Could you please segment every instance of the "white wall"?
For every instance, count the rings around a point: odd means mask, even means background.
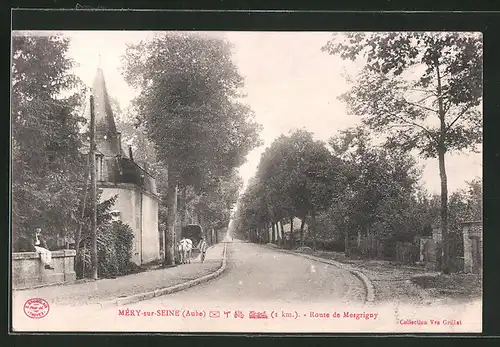
[[[120,211],[120,218],[122,222],[130,226],[134,234],[132,256],[131,261],[139,265],[141,264],[141,256],[140,252],[141,246],[141,227],[140,214],[141,210],[140,205],[140,193],[139,193],[132,189],[122,188],[102,188],[103,192],[101,196],[101,201],[106,200],[117,194],[118,196],[113,209]]]
[[[148,263],[152,261],[160,259],[160,249],[158,227],[158,201],[154,198],[146,194],[142,194],[142,263]]]

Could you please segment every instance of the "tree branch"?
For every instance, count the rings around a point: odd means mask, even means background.
[[[405,99],[403,99],[403,101],[413,106],[419,107],[432,112],[437,113],[438,113],[438,111],[425,106],[421,105],[408,101]]]
[[[407,88],[407,90],[421,92],[430,93],[435,96],[437,96],[435,92],[433,90],[429,90],[416,88]]]
[[[407,120],[400,116],[395,116],[398,118],[402,121],[404,122],[404,124],[400,124],[400,126],[406,126],[415,127],[419,128],[425,132],[429,138],[437,143],[439,142],[434,138],[434,136],[430,131],[430,130],[423,126],[417,123],[412,122]]]
[[[452,122],[447,126],[445,131],[447,132],[456,122],[456,121],[464,115],[471,107],[469,106],[465,107],[464,108]]]
[[[438,96],[434,94],[436,93],[431,93],[433,94],[430,94],[419,100],[417,103],[420,103],[428,99],[429,98],[435,96],[433,97],[437,97]]]
[[[444,105],[444,113],[446,114],[449,110],[450,109],[452,104],[450,100],[449,99],[447,100],[446,101]]]

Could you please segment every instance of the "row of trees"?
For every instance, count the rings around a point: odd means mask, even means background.
[[[395,244],[399,241],[413,241],[416,235],[427,236],[431,234],[433,224],[439,222],[440,210],[439,196],[430,195],[419,185],[420,171],[413,156],[407,153],[397,152],[374,144],[366,128],[356,127],[342,132],[329,140],[328,144],[314,140],[313,135],[303,130],[278,138],[263,154],[256,174],[239,201],[234,228],[239,237],[256,242],[289,242],[288,246],[292,248],[295,237],[282,230],[298,232],[299,245],[310,244],[315,248],[326,247],[330,249],[345,251],[348,255],[354,251],[362,253],[353,241],[358,237],[375,236],[379,244],[377,249],[367,249],[366,256],[395,257]],[[482,213],[482,181],[478,179],[468,182],[468,189],[455,192],[451,195],[449,202],[451,241],[459,241],[456,248],[460,248],[461,221],[470,220],[480,220]],[[295,217],[300,218],[301,224],[294,226]],[[275,236],[287,238],[277,240]]]
[[[159,190],[163,198],[162,204],[164,209],[162,213],[166,243],[165,260],[166,265],[174,264],[174,238],[177,215],[181,218],[181,226],[185,223],[187,209],[193,209],[206,230],[228,227],[232,207],[236,201],[242,183],[235,170],[245,161],[246,154],[260,143],[258,137],[259,125],[255,123],[251,109],[240,101],[243,80],[232,61],[231,45],[225,40],[201,35],[180,33],[176,34],[169,33],[160,35],[153,39],[129,46],[123,58],[125,80],[139,92],[133,103],[134,120],[152,146],[157,173],[160,178]]]
[[[281,136],[266,150],[261,159],[256,176],[243,196],[238,209],[236,229],[248,238],[257,236],[267,238],[268,229],[283,228],[283,224],[292,224],[295,217],[300,218],[300,244],[304,245],[305,238],[304,229],[306,223],[314,248],[319,237],[321,239],[343,239],[347,251],[349,251],[349,239],[359,233],[365,235],[374,231],[382,239],[398,237],[403,238],[411,233],[416,224],[411,222],[416,211],[422,203],[417,195],[418,172],[415,167],[413,159],[408,155],[396,153],[374,146],[365,130],[361,128],[348,129],[330,140],[328,145],[320,141],[316,141],[311,133],[301,130],[287,136]],[[325,224],[325,217],[330,223],[327,234],[321,234],[322,227],[318,223]]]
[[[243,81],[231,60],[230,46],[225,41],[194,35],[168,35],[130,46],[123,58],[125,79],[140,92],[130,111],[121,110],[117,102],[113,102],[114,111],[120,120],[117,127],[123,132],[123,143],[132,145],[135,150],[134,160],[143,162],[157,178],[158,190],[162,198],[160,210],[160,223],[167,241],[166,264],[173,264],[173,238],[176,216],[185,222],[186,211],[194,210],[206,229],[221,229],[229,223],[231,209],[237,198],[242,183],[235,170],[249,151],[258,144],[258,125],[253,121],[251,109],[237,100]],[[80,257],[77,272],[84,276],[89,260],[89,212],[88,185],[88,158],[83,148],[88,139],[81,129],[86,122],[79,113],[83,103],[84,89],[81,82],[71,71],[75,63],[67,57],[70,41],[60,36],[14,36],[13,41],[12,159],[13,199],[13,251],[28,251],[36,226],[42,227],[50,249],[58,249],[58,241],[67,237],[79,239]],[[111,220],[113,199],[101,203],[98,207],[98,243],[101,275],[116,275],[130,270],[129,258],[132,245],[130,228]]]
[[[222,231],[228,226],[230,219],[230,212],[236,202],[242,185],[242,180],[234,169],[228,177],[222,177],[220,181],[209,190],[195,191],[194,187],[188,185],[184,186],[178,185],[175,209],[176,213],[176,226],[183,226],[194,220],[201,223],[205,232],[209,235],[209,230]],[[153,143],[149,140],[145,127],[136,123],[134,118],[126,111],[122,111],[118,106],[116,100],[112,106],[117,117],[117,127],[121,133],[123,143],[132,147],[134,160],[145,166],[150,173],[156,178],[157,189],[161,198],[159,218],[160,224],[160,232],[164,235],[167,224],[168,208],[168,202],[166,194],[168,185],[167,178],[168,169],[163,162],[156,160],[156,154]]]
[[[445,32],[435,33],[417,32],[394,32],[392,33],[352,33],[337,35],[323,47],[323,51],[339,56],[343,59],[361,61],[364,67],[354,82],[351,90],[341,96],[351,113],[362,117],[363,122],[373,130],[388,134],[387,147],[405,151],[412,151],[425,158],[438,158],[441,187],[440,222],[444,244],[443,251],[442,272],[448,272],[450,264],[449,254],[448,189],[445,159],[447,154],[468,149],[474,150],[482,142],[482,116],[480,107],[482,101],[483,47],[481,33]]]
[[[387,224],[390,219],[378,217],[379,209],[398,211],[401,206],[407,206],[414,197],[415,176],[410,174],[411,160],[405,153],[410,153],[426,158],[438,158],[441,184],[440,207],[440,224],[444,239],[443,272],[449,272],[449,213],[448,190],[445,157],[449,153],[475,149],[482,139],[482,127],[480,107],[482,96],[482,61],[483,49],[481,35],[476,33],[451,33],[396,32],[392,33],[347,33],[337,34],[321,49],[327,53],[360,63],[363,67],[358,76],[350,81],[353,87],[339,98],[346,103],[349,112],[361,117],[364,125],[378,135],[385,137],[384,150],[369,150],[363,134],[356,131],[333,141],[334,160],[343,159],[346,170],[344,175],[330,173],[329,179],[334,181],[327,187],[345,187],[332,196],[329,189],[319,189],[316,193],[310,186],[320,187],[325,184],[315,167],[297,189],[304,190],[300,195],[307,202],[316,202],[305,209],[310,211],[314,231],[314,214],[319,209],[324,209],[323,200],[328,196],[330,206],[337,206],[338,212],[334,214],[339,224],[356,222],[358,228],[366,230],[378,223]],[[269,192],[266,180],[271,176],[263,173],[268,169],[262,169],[242,201],[243,211],[256,210],[256,200],[251,198],[254,191]],[[397,178],[397,185],[391,187],[388,180],[378,178],[374,181],[370,179],[359,186],[353,178],[364,179],[376,174],[374,165],[379,160],[386,161],[387,167],[399,170],[393,173],[386,172],[387,177]],[[366,194],[375,197],[385,193],[401,197],[402,201],[395,199],[392,208],[379,203],[381,199],[365,199]],[[336,142],[343,144],[352,143],[353,139],[361,145],[352,153],[344,153]],[[346,216],[345,211],[352,211],[347,202],[358,201],[354,205],[361,212],[356,216]],[[265,208],[258,209],[272,215],[263,219],[272,222],[276,219],[275,212]],[[404,230],[399,227],[411,214],[401,214],[400,222],[393,224],[393,228]],[[305,215],[294,202],[293,194],[288,194],[296,210],[292,214]],[[362,164],[358,167],[352,163],[353,154]],[[267,160],[264,156],[261,167],[266,167]],[[269,206],[273,200],[265,200],[264,205]]]

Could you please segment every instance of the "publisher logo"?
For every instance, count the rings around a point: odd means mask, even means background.
[[[24,311],[24,312],[29,318],[36,319],[40,319],[45,317],[49,313],[50,307],[49,303],[45,300],[40,298],[34,298],[27,300],[23,307]]]

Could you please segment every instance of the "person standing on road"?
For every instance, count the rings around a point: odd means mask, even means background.
[[[197,247],[200,251],[201,255],[201,262],[204,262],[206,254],[207,246],[207,244],[205,240],[205,237],[203,236],[200,241]]]

